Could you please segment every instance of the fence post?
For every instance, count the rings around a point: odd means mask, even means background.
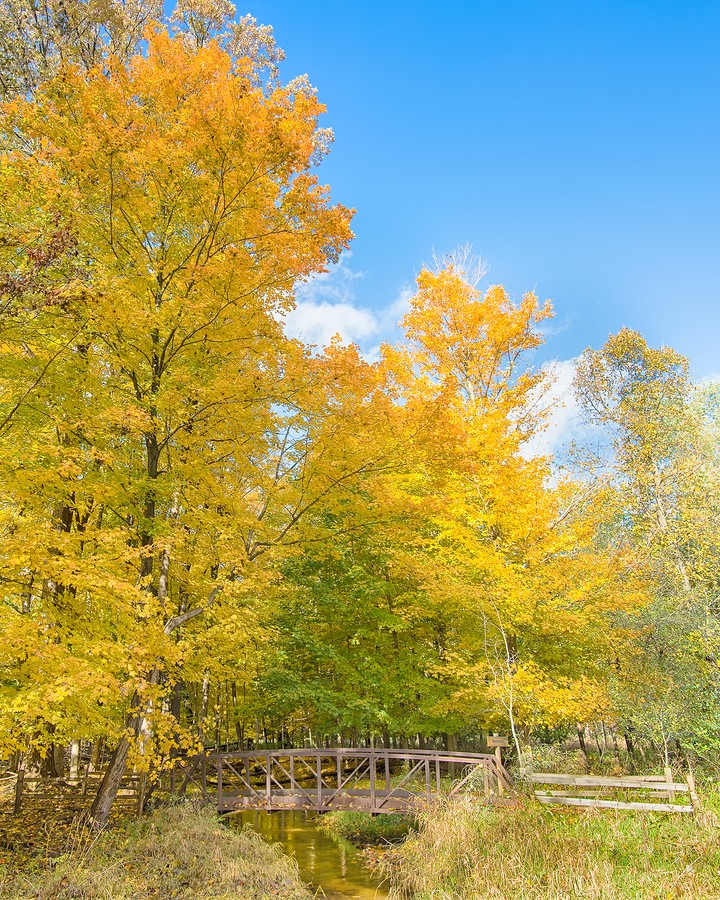
[[[15,788],[15,792],[13,814],[18,815],[21,809],[22,797],[25,775],[24,769],[22,768],[18,770]]]
[[[317,804],[319,809],[321,809],[323,804],[322,795],[322,757],[320,753],[318,753],[317,760]]]
[[[502,768],[502,760],[501,747],[497,746],[495,749],[495,755],[497,763],[497,767],[496,770],[497,774],[498,790],[498,795],[503,795],[504,791],[504,786],[502,780],[502,776],[501,772]]]
[[[686,777],[686,782],[688,786],[690,800],[693,808],[694,812],[699,812],[700,808],[700,803],[696,791],[696,787],[691,764]]]
[[[147,776],[145,772],[141,772],[139,776],[137,791],[138,789],[137,802],[137,815],[141,816],[144,812],[146,789]]]
[[[375,812],[376,800],[376,758],[374,752],[370,749],[370,772],[371,812]]]
[[[222,808],[223,802],[223,796],[222,761],[222,757],[219,756],[217,762],[217,807],[219,812]]]
[[[668,783],[671,784],[674,782],[674,778],[672,770],[669,766],[665,766],[664,769],[665,776]],[[668,798],[670,802],[673,802],[675,798],[675,793],[671,788],[668,792]]]

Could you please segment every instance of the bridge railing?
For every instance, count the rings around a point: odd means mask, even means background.
[[[222,811],[245,808],[286,809],[301,808],[320,811],[343,808],[365,809],[372,812],[406,811],[416,807],[420,800],[442,793],[453,795],[471,789],[476,792],[481,789],[486,798],[513,786],[510,777],[494,755],[432,750],[397,750],[381,748],[297,748],[265,751],[239,751],[213,755],[207,761],[216,769],[218,809]],[[453,769],[462,769],[461,777],[453,776]],[[203,793],[207,793],[207,776],[203,780]]]

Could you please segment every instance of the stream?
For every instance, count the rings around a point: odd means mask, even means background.
[[[332,836],[315,827],[314,822],[301,811],[284,811],[271,813],[262,811],[244,811],[228,816],[228,823],[240,828],[249,825],[270,843],[280,843],[288,854],[296,858],[301,879],[317,890],[319,900],[324,897],[328,900],[384,900],[389,894],[364,863],[361,853],[351,844],[343,839]]]

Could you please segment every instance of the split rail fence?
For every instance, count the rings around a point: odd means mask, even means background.
[[[103,778],[103,771],[92,772],[87,770],[76,778],[54,778],[27,774],[22,769],[17,773],[0,779],[0,797],[12,796],[13,800],[13,814],[18,815],[25,806],[56,806],[59,802],[70,799],[82,807],[89,805]],[[137,807],[137,812],[142,812],[146,790],[147,779],[143,774],[129,773],[122,778],[116,800],[119,805]]]
[[[628,776],[616,777],[604,776],[537,773],[530,776],[531,783],[543,786],[534,790],[535,796],[541,803],[571,806],[680,813],[692,813],[699,810],[699,802],[695,789],[694,777],[689,773],[685,782],[674,782],[671,772],[664,775],[650,776]]]

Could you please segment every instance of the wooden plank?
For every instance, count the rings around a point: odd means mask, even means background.
[[[540,790],[535,790],[534,792],[537,797],[544,796],[568,797],[579,796],[577,791],[548,790],[544,791]],[[581,793],[583,797],[601,797],[606,796],[606,791],[588,789],[590,790],[582,790]]]
[[[624,810],[635,810],[668,812],[693,813],[693,806],[668,804],[664,803],[630,802],[594,799],[578,797],[562,797],[536,796],[540,803],[547,804],[554,804],[574,806],[605,808]]]
[[[549,784],[572,785],[580,787],[587,786],[592,786],[618,788],[641,788],[649,790],[661,791],[666,793],[670,790],[689,792],[687,784],[652,781],[645,781],[640,777],[626,776],[620,777],[598,776],[586,776],[545,773],[535,773],[529,776],[530,781],[537,784]]]

